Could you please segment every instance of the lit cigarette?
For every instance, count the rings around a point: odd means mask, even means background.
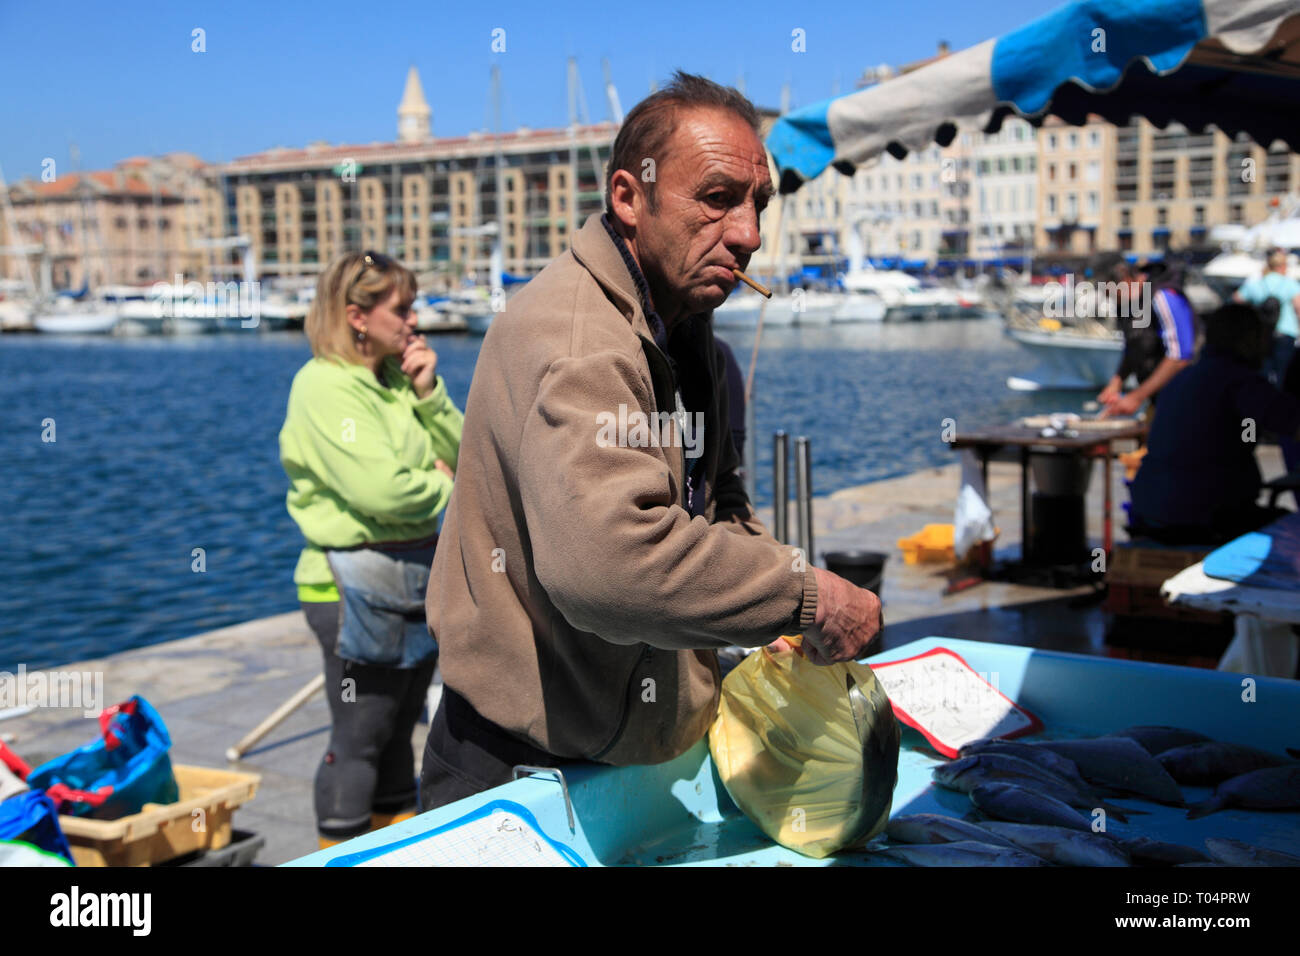
[[[766,298],[771,298],[773,292],[749,277],[744,273],[736,268],[732,270],[735,277]]]

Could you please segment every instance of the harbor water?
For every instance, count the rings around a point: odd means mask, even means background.
[[[279,464],[277,439],[293,374],[311,355],[302,333],[250,333],[173,339],[7,337],[0,341],[0,508],[0,670],[47,667],[174,639],[297,608],[291,572],[303,541],[285,510],[286,479]],[[1004,382],[1034,363],[1003,334],[1000,320],[977,321],[771,329],[764,332],[757,365],[755,405],[758,505],[771,503],[771,433],[778,428],[811,438],[815,495],[954,461],[942,438],[945,418],[962,428],[1045,411],[1078,410],[1085,393],[1011,393]],[[460,334],[430,337],[451,395],[463,408],[481,340]],[[753,332],[725,330],[743,372],[748,369]]]

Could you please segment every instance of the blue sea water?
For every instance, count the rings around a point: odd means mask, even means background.
[[[6,336],[0,345],[0,671],[51,666],[169,640],[297,608],[292,571],[302,540],[284,505],[287,482],[279,463],[277,441],[291,380],[311,353],[301,333],[250,333],[192,338],[82,339]],[[961,428],[1048,410],[1074,410],[1086,396],[1013,393],[1004,381],[1034,364],[1002,335],[999,321],[765,330],[758,358],[755,405],[759,505],[771,502],[771,433],[778,428],[812,438],[814,490],[817,494],[950,462],[954,453],[940,440],[943,418],[954,418]],[[446,334],[429,338],[453,399],[463,408],[481,339]],[[748,369],[753,333],[724,331],[744,371]],[[200,547],[206,570],[193,570]]]

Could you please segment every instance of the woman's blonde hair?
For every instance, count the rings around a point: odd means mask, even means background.
[[[359,363],[363,358],[356,345],[355,332],[346,317],[347,306],[353,304],[365,313],[387,300],[396,288],[403,302],[414,300],[417,288],[415,275],[395,259],[375,253],[351,252],[335,258],[320,275],[314,299],[305,320],[305,331],[315,357],[336,356],[350,362]]]

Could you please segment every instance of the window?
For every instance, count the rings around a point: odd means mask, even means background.
[[[1125,228],[1131,227],[1131,209],[1123,209],[1120,214],[1121,226]]]
[[[1011,159],[1011,168],[1012,172],[1017,174],[1022,172],[1023,163],[1022,158],[1017,156]]]
[[[1050,194],[1046,197],[1047,205],[1047,213],[1050,215],[1056,215],[1057,211],[1057,198],[1055,194]]]
[[[1194,208],[1194,225],[1204,225],[1206,220],[1206,210],[1204,206],[1198,206]]]
[[[1086,162],[1085,171],[1085,179],[1089,182],[1096,182],[1100,180],[1101,168],[1100,161],[1094,160]]]
[[[1168,209],[1163,207],[1158,207],[1156,211],[1157,225],[1162,227],[1168,225]]]
[[[1066,197],[1066,202],[1065,206],[1066,218],[1072,221],[1078,220],[1078,198],[1076,193],[1069,193]]]
[[[1095,214],[1099,213],[1100,209],[1099,193],[1094,191],[1087,194],[1087,211],[1091,214]]]
[[[1049,163],[1047,167],[1049,181],[1055,181],[1057,168],[1055,163]]]
[[[998,174],[1005,174],[1007,171],[1007,166],[1005,157],[998,157],[996,165]]]
[[[1068,174],[1067,179],[1072,182],[1078,179],[1077,164],[1071,161],[1068,165]]]
[[[1054,132],[1047,135],[1046,144],[1046,149],[1049,151],[1054,151],[1057,147],[1057,136]]]
[[[1100,147],[1101,140],[1100,133],[1095,130],[1088,133],[1088,143],[1089,147],[1095,149]]]

